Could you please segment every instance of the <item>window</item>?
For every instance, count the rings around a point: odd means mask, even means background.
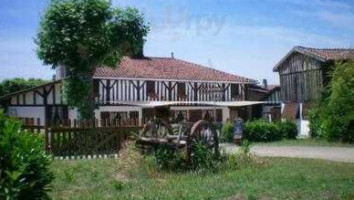
[[[147,81],[146,84],[146,91],[147,95],[155,94],[155,82],[153,81]]]
[[[178,83],[177,86],[177,91],[178,95],[177,93],[179,99],[182,98],[184,98],[186,95],[186,90],[185,83]]]
[[[132,111],[128,113],[130,114],[129,115],[131,119],[138,119],[139,115],[138,111]]]
[[[237,84],[231,84],[231,98],[237,98],[239,94],[239,85]]]
[[[126,112],[101,112],[101,124],[103,125],[112,123],[115,124],[121,124],[126,122],[128,117],[128,113]]]

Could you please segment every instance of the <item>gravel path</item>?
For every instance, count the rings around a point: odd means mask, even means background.
[[[258,146],[256,145],[251,148],[251,152],[259,156],[276,157],[280,157],[303,158],[308,158],[321,159],[333,161],[344,162],[354,163],[354,148],[346,147],[312,147],[290,146],[281,146],[277,147],[269,146]],[[228,144],[222,144],[226,151],[227,152],[235,152],[240,148],[236,146]]]

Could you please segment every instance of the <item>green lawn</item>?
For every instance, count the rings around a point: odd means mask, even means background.
[[[265,164],[245,167],[235,170],[229,170],[213,174],[177,173],[157,172],[150,166],[139,167],[140,163],[135,160],[137,155],[128,156],[118,159],[74,160],[75,161],[60,160],[54,161],[51,167],[56,175],[56,179],[53,184],[53,191],[51,195],[53,199],[225,199],[340,199],[354,199],[354,164],[330,162],[321,160],[274,158],[264,158]]]
[[[348,144],[337,142],[329,142],[323,139],[309,138],[305,138],[307,139],[303,139],[289,140],[287,139],[279,141],[266,143],[261,142],[259,143],[254,143],[254,145],[259,145],[266,146],[264,145],[273,146],[309,146],[314,147],[318,146],[325,147],[354,147],[354,144]]]

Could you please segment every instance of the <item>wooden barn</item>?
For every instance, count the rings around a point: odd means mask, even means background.
[[[148,57],[134,58],[124,57],[117,68],[102,67],[97,69],[93,77],[94,91],[97,108],[95,112],[96,119],[111,119],[115,120],[136,119],[142,124],[156,115],[156,108],[169,107],[171,120],[182,115],[186,121],[196,121],[209,115],[217,121],[221,122],[241,116],[246,120],[252,116],[252,106],[262,102],[249,101],[248,93],[250,85],[256,84],[255,80],[231,74],[171,57]],[[56,81],[34,88],[10,94],[0,98],[2,104],[7,106],[7,113],[12,116],[30,118],[40,118],[42,123],[49,121],[61,119],[78,119],[78,114],[75,108],[69,108],[62,94],[63,89],[62,82],[66,75],[65,68],[57,68]]]
[[[300,136],[308,136],[309,134],[308,121],[306,115],[307,112],[317,100],[321,97],[321,93],[323,89],[329,81],[327,74],[335,61],[351,59],[354,55],[354,49],[328,49],[308,48],[299,46],[295,46],[273,69],[274,72],[278,72],[280,77],[281,97],[283,102],[282,107],[282,117],[285,118],[297,121]]]

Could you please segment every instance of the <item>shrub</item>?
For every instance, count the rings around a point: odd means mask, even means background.
[[[208,147],[204,142],[200,141],[197,142],[192,145],[191,164],[192,165],[188,166],[187,166],[189,170],[196,171],[203,171],[214,172],[218,170],[218,165],[220,162],[219,158],[215,158],[214,152],[213,148]]]
[[[310,123],[311,135],[322,137],[330,141],[339,141],[353,143],[354,141],[354,91],[354,61],[349,61],[347,62],[339,62],[335,64],[334,71],[330,74],[331,78],[330,82],[323,92],[322,97],[316,108],[313,109],[310,113]]]
[[[246,139],[250,141],[257,142],[267,142],[279,140],[283,138],[282,133],[277,125],[263,120],[257,120],[253,121],[249,121],[245,123],[244,128],[243,139]]]
[[[183,150],[175,149],[168,146],[163,145],[157,148],[154,155],[157,167],[164,170],[171,171],[191,171],[198,172],[202,171],[213,172],[217,171],[220,164],[223,156],[220,156],[220,158],[216,158],[212,148],[208,147],[203,141],[196,141],[191,148],[192,153],[191,154],[191,162],[187,167],[184,152]]]
[[[227,123],[223,125],[221,131],[223,139],[227,142],[233,142],[233,137],[234,127],[232,123],[231,122],[227,122]]]
[[[280,133],[282,137],[282,138],[291,139],[296,139],[298,133],[297,126],[294,122],[289,120],[284,120],[286,121],[277,122],[276,125],[278,126]]]
[[[155,157],[157,166],[159,169],[168,170],[180,170],[184,168],[185,168],[183,159],[183,155],[177,150],[179,149],[171,148],[170,146],[166,145],[163,145],[157,148],[155,152]]]
[[[52,174],[48,168],[51,160],[49,156],[45,154],[43,139],[39,136],[25,132],[20,129],[20,123],[16,120],[5,117],[2,111],[0,111],[0,199],[48,199],[47,191],[50,189],[49,185],[53,178]]]
[[[321,135],[321,122],[319,114],[320,113],[320,109],[317,107],[315,107],[310,110],[309,110],[307,114],[309,119],[310,136],[313,137],[320,137]]]

